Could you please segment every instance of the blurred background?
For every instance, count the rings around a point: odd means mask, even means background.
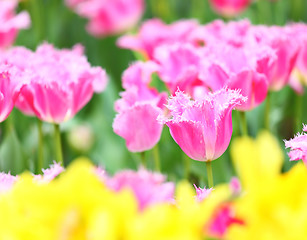
[[[85,53],[90,63],[94,66],[101,66],[106,70],[109,77],[109,84],[103,93],[94,95],[91,101],[71,120],[61,125],[65,165],[67,165],[78,156],[87,156],[96,164],[103,166],[108,172],[113,173],[121,169],[129,168],[136,169],[139,164],[140,158],[139,154],[130,153],[126,148],[124,140],[113,132],[112,123],[115,116],[114,101],[119,98],[119,93],[123,90],[121,86],[121,76],[124,70],[136,59],[132,51],[118,48],[115,43],[119,36],[110,36],[102,38],[95,38],[86,31],[87,20],[82,18],[68,8],[62,0],[27,0],[20,2],[18,11],[25,10],[29,12],[33,24],[30,29],[20,31],[15,45],[21,45],[34,50],[41,43],[45,41],[53,44],[58,48],[69,48],[80,42],[85,48]],[[222,19],[226,21],[248,18],[254,24],[283,25],[289,22],[307,22],[307,0],[278,0],[274,1],[264,0],[253,1],[239,16],[231,19],[224,18],[216,14],[211,8],[208,0],[147,0],[145,13],[142,19],[159,18],[168,23],[181,19],[197,19],[202,25],[216,19]],[[38,135],[37,118],[25,116],[15,108],[9,118],[1,124],[0,170],[17,174],[27,169],[35,172],[34,163],[37,157]],[[298,122],[307,123],[307,111],[303,111],[301,118],[297,118],[295,113],[297,104],[306,110],[307,94],[298,97],[291,88],[287,87],[281,91],[272,94],[271,129],[280,142],[281,147],[284,148],[283,139],[292,138],[300,129],[295,129]],[[184,177],[183,161],[184,154],[170,136],[168,128],[164,128],[159,144],[162,173],[167,174],[170,180],[176,181]],[[229,157],[228,149],[219,160],[213,162],[214,179],[216,183],[229,181],[231,177],[235,175]],[[53,135],[53,126],[47,123],[43,123],[43,130],[45,142],[44,151],[44,168],[48,167],[55,157],[52,139]],[[249,133],[254,136],[263,126],[264,104],[247,114]],[[204,163],[191,161],[191,180],[195,181],[206,172]],[[233,137],[239,134],[237,113],[233,112],[233,119],[234,128]],[[153,158],[151,152],[145,152],[149,168],[153,170]],[[283,170],[288,169],[291,165],[287,159]],[[138,31],[136,27],[132,32]]]

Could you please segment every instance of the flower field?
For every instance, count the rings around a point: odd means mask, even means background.
[[[133,239],[196,239],[305,239],[307,234],[307,184],[307,93],[307,2],[302,0],[72,0],[0,0],[0,240]]]

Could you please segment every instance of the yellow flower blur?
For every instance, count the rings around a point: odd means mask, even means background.
[[[306,239],[307,233],[307,171],[305,166],[299,163],[287,173],[281,173],[282,155],[277,142],[268,132],[262,132],[255,141],[247,137],[236,140],[232,146],[231,152],[233,160],[237,167],[244,189],[241,197],[234,204],[238,219],[243,220],[244,225],[232,225],[229,230],[226,239],[233,239],[237,240],[244,239],[259,239],[263,240],[270,239]]]
[[[279,175],[281,171],[282,166],[284,159],[282,150],[277,141],[273,135],[266,131],[261,131],[256,140],[246,136],[233,140],[231,147],[231,154],[232,160],[242,184],[245,189],[256,188],[260,185],[265,184],[273,179]]]
[[[205,225],[216,207],[229,196],[229,190],[222,187],[216,189],[208,200],[198,203],[195,199],[195,192],[188,183],[180,183],[177,189],[176,203],[162,203],[150,206],[141,212],[138,209],[138,203],[132,192],[126,189],[120,192],[114,192],[103,185],[94,172],[94,168],[87,160],[79,159],[72,164],[61,176],[49,183],[36,182],[29,173],[22,174],[10,192],[0,195],[0,240],[71,240],[86,239],[90,240],[127,239],[131,240],[146,239],[189,239],[193,240],[204,239],[205,233]]]
[[[129,222],[134,216],[137,210],[137,205],[132,193],[128,191],[123,191],[117,194],[113,193],[105,187],[94,174],[94,169],[87,161],[79,160],[57,179],[49,183],[40,183],[33,181],[33,177],[28,174],[23,174],[13,188],[11,192],[0,196],[0,239],[19,239],[28,240],[42,239],[46,240],[91,239],[120,239],[125,231]]]

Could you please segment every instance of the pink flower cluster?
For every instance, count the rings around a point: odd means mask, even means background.
[[[7,1],[0,1],[0,49],[3,49],[11,46],[14,42],[17,35],[19,29],[24,29],[29,27],[30,25],[30,17],[26,11],[22,12],[16,15],[15,12],[16,7],[17,9],[18,1],[16,0],[11,0]]]
[[[285,27],[272,26],[270,27],[261,25],[257,26],[252,25],[246,20],[235,22],[224,23],[223,21],[217,20],[206,25],[199,25],[197,22],[189,20],[176,22],[172,24],[167,25],[156,19],[146,21],[142,26],[138,34],[134,36],[130,35],[121,37],[117,42],[120,47],[127,48],[140,52],[150,59],[160,63],[162,67],[160,76],[162,80],[169,84],[169,79],[173,79],[174,66],[177,66],[177,76],[182,77],[185,73],[185,79],[189,77],[189,84],[185,87],[194,87],[200,85],[212,88],[209,78],[212,65],[214,69],[219,68],[224,72],[218,73],[223,77],[230,78],[230,75],[247,75],[251,78],[250,82],[258,84],[263,81],[262,86],[267,83],[269,89],[277,91],[289,83],[289,75],[296,64],[296,60],[299,54],[304,48],[304,40],[306,37],[305,24],[295,25],[289,25]],[[298,31],[300,32],[298,41],[293,39],[293,35]],[[233,62],[231,57],[237,58],[237,61]],[[216,79],[222,81],[221,86],[226,81],[222,79]],[[231,86],[235,80],[234,79],[228,83]],[[175,58],[181,55],[181,61]],[[178,82],[178,78],[172,81]],[[246,79],[246,76],[240,78]],[[242,85],[240,89],[244,89]]]
[[[191,158],[203,161],[214,159],[225,151],[230,140],[232,130],[231,111],[234,107],[241,111],[249,111],[260,105],[266,98],[268,91],[278,91],[288,85],[293,86],[292,76],[294,68],[305,75],[305,54],[307,30],[305,24],[289,25],[284,27],[272,26],[252,25],[248,20],[234,21],[227,23],[217,20],[203,26],[192,20],[182,20],[168,25],[157,19],[152,19],[143,23],[138,33],[121,37],[117,42],[120,47],[127,48],[144,55],[145,62],[136,62],[127,69],[123,76],[123,86],[125,90],[121,95],[121,99],[117,101],[115,108],[118,113],[113,125],[114,131],[125,139],[129,150],[135,152],[145,151],[153,147],[159,140],[161,132],[160,122],[168,125],[174,139]],[[209,98],[218,98],[218,102],[223,107],[208,106]],[[172,99],[167,107],[162,103],[167,91]],[[157,121],[157,116],[171,115],[172,119],[166,120],[161,117]],[[174,97],[178,89],[190,97],[178,93],[181,97]],[[237,95],[234,101],[229,103],[234,90]],[[219,135],[227,136],[225,141],[220,140]],[[144,112],[145,104],[151,114]],[[228,112],[222,118],[220,111]],[[206,119],[201,118],[205,111]],[[127,80],[129,74],[132,80]],[[189,97],[195,101],[189,102]]]
[[[291,149],[289,153],[288,154],[291,162],[292,161],[303,160],[304,163],[307,167],[307,134],[305,133],[301,133],[303,134],[297,134],[293,139],[286,141],[285,140],[285,144],[286,148],[290,148]],[[303,132],[307,132],[307,125],[304,125],[303,128]]]
[[[111,0],[113,1],[105,0],[66,0],[66,4],[80,15],[90,20],[87,26],[88,32],[95,36],[101,36],[117,34],[121,33],[130,29],[135,26],[142,16],[144,11],[144,0]]]
[[[71,119],[91,98],[94,92],[99,92],[105,89],[107,80],[105,71],[99,67],[91,67],[83,53],[83,46],[77,45],[71,50],[66,49],[62,50],[57,50],[51,44],[44,43],[33,52],[23,47],[18,47],[12,48],[4,53],[0,61],[3,65],[0,69],[0,75],[3,80],[0,87],[1,95],[0,104],[5,104],[6,107],[1,108],[0,119],[2,121],[6,118],[15,104],[24,114],[31,115],[35,115],[42,120],[47,122],[58,123]],[[1,70],[6,67],[8,70]]]

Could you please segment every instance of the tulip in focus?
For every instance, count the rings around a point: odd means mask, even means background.
[[[248,7],[251,2],[251,0],[211,0],[209,1],[212,7],[217,13],[226,17],[233,17],[238,15],[242,12]]]
[[[13,44],[18,33],[19,28],[20,29],[24,29],[29,27],[31,22],[29,14],[25,11],[20,13],[16,15],[15,12],[16,7],[17,9],[18,1],[16,0],[10,0],[2,1],[4,0],[0,1],[0,49],[9,47]]]
[[[193,101],[181,91],[177,91],[175,96],[169,99],[167,107],[170,111],[171,119],[160,116],[161,122],[166,124],[169,127],[172,137],[185,153],[191,158],[198,161],[211,161],[216,159],[222,155],[226,150],[230,141],[232,133],[232,117],[231,115],[233,108],[245,102],[246,98],[241,95],[238,91],[230,90],[224,88],[213,93],[210,93],[202,99]]]

